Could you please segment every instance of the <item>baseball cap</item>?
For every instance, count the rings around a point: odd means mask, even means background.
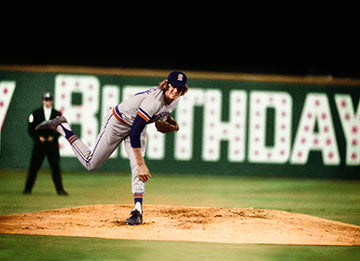
[[[187,78],[185,74],[179,71],[173,71],[175,72],[171,72],[168,77],[168,82],[172,85],[176,87],[182,87],[186,89],[188,89],[188,88],[186,84]]]
[[[42,99],[47,100],[53,100],[53,98],[50,92],[46,92],[43,96]]]

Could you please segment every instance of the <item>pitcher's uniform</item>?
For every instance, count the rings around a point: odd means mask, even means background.
[[[101,128],[100,133],[97,138],[94,148],[91,150],[74,134],[67,138],[75,154],[84,167],[91,171],[99,168],[110,156],[120,143],[124,141],[126,151],[130,160],[130,164],[132,173],[132,193],[144,193],[145,189],[145,183],[139,179],[137,169],[137,163],[133,152],[132,147],[141,147],[141,151],[144,157],[146,144],[146,124],[152,123],[158,120],[165,120],[168,116],[176,107],[180,99],[178,98],[170,104],[167,103],[164,92],[156,87],[136,94],[119,104],[109,111]]]
[[[91,150],[85,145],[71,129],[65,117],[61,116],[49,121],[44,121],[35,128],[42,129],[51,128],[55,129],[67,139],[71,146],[76,156],[83,166],[90,171],[98,169],[106,161],[121,142],[124,142],[126,151],[130,160],[130,164],[132,173],[132,192],[134,196],[135,207],[130,216],[124,223],[131,225],[138,225],[142,223],[142,205],[143,195],[145,191],[145,183],[139,179],[138,172],[138,165],[132,148],[140,148],[142,156],[144,157],[146,144],[146,125],[161,120],[166,124],[174,120],[167,116],[175,109],[179,101],[180,96],[184,95],[189,90],[186,84],[187,78],[185,74],[181,72],[171,72],[166,79],[159,83],[158,87],[149,89],[143,92],[138,93],[108,111],[93,149]],[[165,97],[178,97],[169,104]],[[170,131],[178,130],[178,126],[175,120],[176,127]],[[162,130],[157,126],[158,130],[163,132],[166,130]],[[169,93],[165,94],[170,89]]]

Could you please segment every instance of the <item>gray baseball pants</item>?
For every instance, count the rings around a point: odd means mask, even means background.
[[[82,165],[87,169],[91,171],[99,169],[121,143],[124,142],[125,148],[130,161],[132,176],[132,193],[145,193],[145,183],[138,178],[137,164],[130,141],[130,136],[129,136],[131,127],[121,122],[113,115],[112,110],[109,110],[105,118],[96,141],[94,148],[91,150],[79,139],[74,142],[71,146],[76,156]],[[141,151],[143,156],[145,155],[146,139],[146,126],[141,135]]]

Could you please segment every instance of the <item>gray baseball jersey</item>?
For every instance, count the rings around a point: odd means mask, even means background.
[[[120,112],[123,120],[130,125],[132,125],[135,119],[136,115],[138,115],[144,119],[148,123],[154,122],[158,120],[165,120],[168,116],[176,107],[179,101],[179,98],[174,101],[170,104],[167,103],[164,93],[159,88],[155,87],[147,90],[143,92],[138,93],[119,104],[116,111]]]
[[[136,160],[132,148],[133,144],[130,141],[130,134],[136,126],[140,125],[143,129],[139,137],[139,142],[143,156],[145,155],[146,133],[146,127],[144,125],[159,120],[165,120],[168,116],[176,107],[180,99],[178,98],[170,104],[167,103],[164,92],[156,87],[136,94],[116,106],[108,113],[102,126],[93,149],[91,150],[74,134],[68,139],[76,156],[84,167],[91,171],[100,168],[102,164],[106,161],[123,140],[124,142],[126,151],[129,157],[132,174],[132,193],[144,193],[145,189],[145,183],[140,180],[138,176]],[[146,123],[136,124],[134,121],[138,114]]]

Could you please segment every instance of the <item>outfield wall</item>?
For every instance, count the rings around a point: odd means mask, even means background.
[[[174,134],[163,135],[155,130],[154,126],[149,126],[146,160],[151,172],[164,172],[256,176],[276,176],[328,178],[360,178],[360,80],[336,79],[329,77],[300,77],[222,73],[188,72],[190,90],[183,98],[172,115],[180,124],[180,131]],[[30,113],[36,108],[40,106],[42,94],[48,91],[53,92],[55,108],[62,111],[68,118],[74,129],[89,147],[93,146],[107,108],[117,104],[130,95],[155,86],[166,77],[169,71],[45,66],[36,67],[0,66],[0,119],[1,135],[0,168],[15,169],[27,169],[31,155],[32,141],[27,132],[27,121]],[[129,171],[129,163],[121,146],[102,167],[99,171]],[[82,165],[78,163],[65,139],[60,139],[60,150],[62,157],[61,165],[63,170],[83,170]]]

